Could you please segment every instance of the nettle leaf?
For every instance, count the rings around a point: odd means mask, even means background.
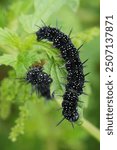
[[[40,53],[44,54],[44,57],[41,58],[48,59],[52,57],[56,58],[56,61],[60,61],[61,60],[59,56],[60,54],[58,49],[53,48],[53,47],[52,43],[47,42],[43,41],[39,42],[36,42],[35,46],[35,50]]]
[[[35,21],[32,20],[34,20],[33,16],[34,17],[33,15],[26,15],[22,14],[19,18],[19,22],[20,22],[25,32],[29,33],[33,33],[34,32],[35,24],[36,26]]]
[[[49,1],[43,0],[44,1],[40,0],[35,0],[36,5],[35,6],[35,13],[38,17],[38,15],[43,17],[41,17],[44,21],[48,21],[46,20],[49,19],[49,18],[53,13],[58,11],[67,1],[65,0],[55,0],[57,1],[53,0],[47,0]],[[41,11],[40,12],[42,13],[39,14],[39,10],[38,5],[39,7],[40,3],[43,3],[43,8],[41,4]]]
[[[5,54],[1,56],[0,57],[0,65],[8,65],[14,67],[16,63],[17,59],[17,55]]]
[[[7,28],[2,29],[1,27],[0,30],[0,46],[2,50],[3,48],[4,52],[9,53],[13,53],[11,54],[16,53],[17,53],[20,48],[20,43],[21,45],[20,40],[20,39],[18,35],[14,32]]]
[[[19,54],[17,58],[17,62],[14,68],[16,70],[16,74],[17,76],[21,76],[26,72],[27,72],[29,65],[30,67],[33,63],[38,61],[41,60],[41,59],[43,56],[39,54],[35,51],[33,50],[28,50],[30,51],[25,51],[24,53],[24,51]]]
[[[25,50],[29,51],[30,49],[34,49],[32,48],[34,43],[35,43],[36,39],[36,34],[34,33],[35,34],[30,34],[23,36],[21,42],[22,40],[22,44],[20,50],[21,51],[27,51]]]
[[[59,95],[63,94],[63,93],[65,89],[63,84],[65,84],[65,78],[64,80],[63,76],[64,78],[66,73],[65,70],[60,68],[60,67],[56,62],[54,58],[52,58],[54,57],[50,58],[49,62],[45,65],[44,66],[45,73],[46,71],[49,75],[50,73],[50,75],[53,80],[52,84],[51,85],[51,93],[55,92],[55,95]]]
[[[67,1],[65,0],[47,0],[49,1],[45,0],[35,0],[34,3],[35,12],[33,14],[27,15],[21,15],[21,18],[20,16],[19,20],[23,28],[26,32],[31,33],[35,31],[36,29],[37,31],[37,27],[34,25],[42,26],[42,23],[41,18],[44,22],[48,22],[47,21],[52,14],[60,9]]]
[[[20,52],[17,58],[17,60],[16,64],[14,68],[15,69],[18,76],[24,75],[22,74],[27,71],[30,65],[31,67],[32,65],[33,64],[37,62],[41,62],[41,60],[44,60],[45,62],[47,61],[47,57],[48,53],[47,52],[48,48],[46,48],[46,47],[42,45],[39,46],[35,44],[32,46],[32,49],[29,49],[25,51]]]

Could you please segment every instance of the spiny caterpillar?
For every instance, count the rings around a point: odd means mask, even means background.
[[[73,44],[70,38],[70,33],[68,36],[66,35],[57,28],[48,26],[44,24],[44,26],[39,29],[36,33],[37,39],[37,41],[39,41],[43,39],[47,39],[48,41],[53,42],[53,45],[54,47],[59,49],[61,53],[61,55],[65,62],[65,66],[67,71],[67,83],[65,86],[65,92],[63,96],[62,109],[62,115],[64,116],[62,120],[58,123],[58,125],[65,119],[66,119],[72,123],[73,126],[73,122],[76,122],[79,118],[79,114],[77,109],[79,98],[80,95],[84,93],[83,90],[85,80],[85,76],[83,72],[83,65],[87,60],[86,61],[82,63],[80,59],[78,50],[83,46],[83,44],[77,49]]]
[[[31,84],[32,88],[32,92],[36,91],[37,96],[38,95],[40,94],[48,100],[49,100],[54,98],[54,94],[53,92],[51,96],[50,91],[50,86],[53,81],[51,77],[49,76],[51,75],[49,75],[43,71],[43,62],[39,63],[36,63],[29,67],[29,69],[27,69],[27,71],[25,75],[26,76],[22,78],[18,78],[16,79],[20,79],[24,82],[28,82],[26,83]]]

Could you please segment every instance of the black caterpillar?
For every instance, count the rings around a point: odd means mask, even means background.
[[[51,97],[50,90],[50,85],[52,82],[53,81],[51,77],[47,73],[43,72],[43,68],[40,66],[31,66],[33,67],[29,67],[29,69],[27,73],[26,74],[25,80],[26,82],[31,84],[32,86],[33,91],[37,90],[36,91],[37,95],[39,95],[39,93],[48,100],[53,98],[53,94]]]
[[[70,38],[70,33],[69,36],[66,35],[57,28],[52,27],[48,26],[45,25],[45,26],[41,28],[36,32],[37,40],[38,41],[43,40],[41,39],[46,39],[49,41],[53,42],[53,45],[54,47],[59,49],[61,53],[62,58],[65,60],[65,66],[68,73],[67,76],[67,83],[65,86],[65,92],[63,96],[62,109],[62,113],[64,117],[58,124],[58,125],[65,119],[66,119],[72,123],[73,126],[73,122],[76,122],[79,118],[79,114],[77,109],[79,98],[77,97],[81,95],[82,93],[83,95],[83,89],[85,80],[85,76],[83,72],[83,65],[86,61],[83,63],[81,62],[78,51],[83,45],[83,43],[77,50],[75,47],[72,42]]]

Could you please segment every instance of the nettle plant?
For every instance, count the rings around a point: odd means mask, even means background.
[[[55,1],[54,7],[51,0],[48,5],[45,1],[41,1],[43,5],[38,5],[38,1],[36,0],[34,2],[34,12],[30,15],[21,15],[16,21],[12,21],[10,24],[14,23],[14,28],[9,27],[0,28],[0,65],[10,66],[11,70],[9,72],[8,77],[4,78],[1,82],[0,87],[0,118],[4,119],[8,118],[11,112],[12,105],[16,105],[19,112],[19,117],[16,119],[15,124],[11,129],[9,137],[12,141],[16,141],[16,140],[19,135],[24,133],[25,129],[25,123],[29,118],[32,112],[28,106],[29,102],[31,106],[31,104],[38,102],[45,99],[41,96],[37,96],[35,93],[31,95],[31,87],[17,79],[25,76],[28,68],[36,62],[44,61],[43,67],[45,72],[50,75],[53,80],[50,88],[51,94],[55,91],[55,95],[54,100],[60,107],[62,98],[56,95],[61,95],[65,92],[65,88],[63,84],[66,82],[66,70],[60,66],[64,66],[65,61],[60,58],[60,52],[53,47],[51,43],[43,41],[37,41],[35,32],[40,28],[38,26],[43,26],[41,19],[43,19],[45,23],[50,19],[52,14],[60,9],[66,2],[62,0]],[[94,37],[99,35],[99,29],[95,27],[88,30],[70,35],[73,36],[72,41],[76,47],[79,47],[84,41],[88,42],[94,38]],[[90,126],[92,129],[91,133],[99,140],[99,135],[98,131],[83,118],[83,108],[87,106],[88,96],[82,95],[81,94],[80,99],[83,103],[79,103],[78,109],[80,114],[80,119],[79,117],[78,123],[84,122],[84,128],[88,131]],[[90,94],[90,86],[88,83],[84,89],[87,94]],[[73,8],[72,3],[68,3],[72,10]],[[46,12],[43,15],[42,12]],[[45,11],[47,7],[49,8]],[[55,26],[57,25],[52,25]]]

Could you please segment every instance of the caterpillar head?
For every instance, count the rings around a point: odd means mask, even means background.
[[[39,41],[43,39],[47,38],[48,28],[49,27],[45,26],[41,28],[36,32],[37,40],[38,41]]]

